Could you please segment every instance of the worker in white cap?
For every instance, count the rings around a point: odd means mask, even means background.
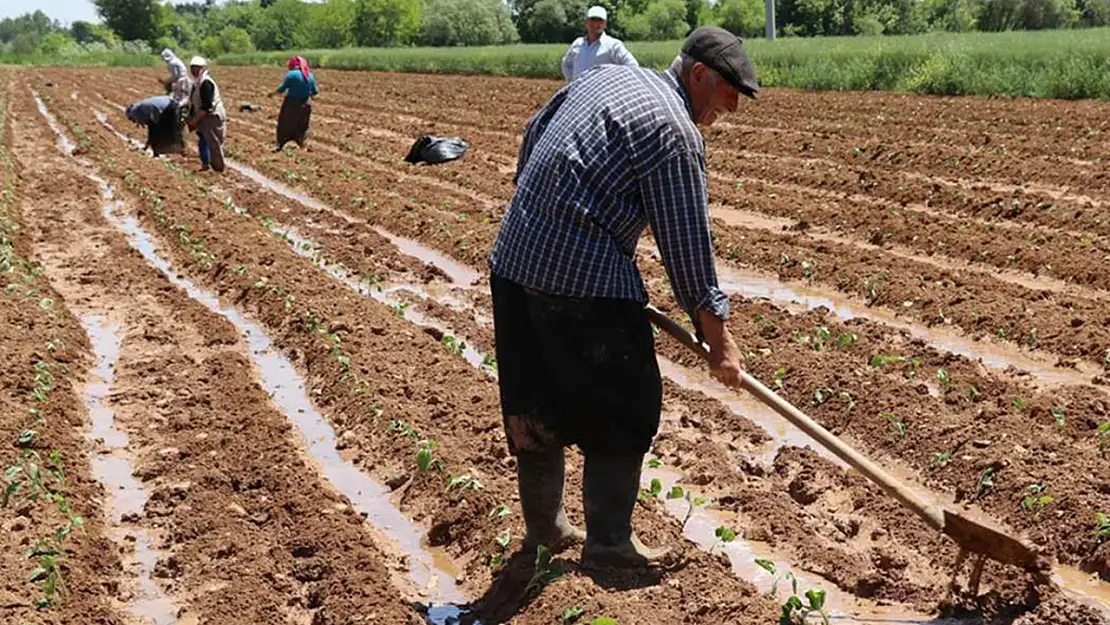
[[[608,64],[638,66],[638,62],[625,47],[622,41],[610,36],[604,32],[607,24],[607,12],[604,7],[595,5],[588,9],[585,22],[586,36],[576,38],[562,59],[562,69],[565,79],[569,82],[591,67]]]
[[[193,77],[193,83],[190,96],[190,104],[192,116],[188,121],[189,128],[198,134],[198,149],[200,156],[202,172],[211,169],[222,173],[225,168],[223,145],[226,138],[226,112],[223,105],[218,87],[208,71],[208,65],[204,57],[194,56],[190,62],[190,71]]]

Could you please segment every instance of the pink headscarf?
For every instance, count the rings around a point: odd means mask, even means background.
[[[292,56],[287,63],[287,69],[291,70],[298,69],[300,70],[305,81],[308,81],[310,72],[310,67],[308,62],[304,57],[298,56]]]

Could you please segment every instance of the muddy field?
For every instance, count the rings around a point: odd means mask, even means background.
[[[674,545],[678,556],[662,571],[623,573],[581,569],[576,548],[556,554],[545,568],[515,554],[523,533],[513,465],[500,424],[486,260],[512,186],[520,129],[559,85],[547,81],[321,72],[309,149],[273,153],[279,73],[222,67],[214,71],[229,111],[227,173],[198,172],[194,139],[187,155],[155,159],[139,150],[146,131],[126,121],[121,107],[159,91],[159,71],[0,69],[0,271],[5,503],[0,510],[0,622],[129,624],[586,623],[607,616],[622,624],[776,624],[791,593],[825,592],[824,613],[839,623],[1110,624],[1110,186],[1106,104],[926,98],[887,94],[770,93],[707,132],[713,224],[721,283],[733,300],[732,330],[753,374],[932,500],[1027,537],[1056,564],[1053,584],[1040,583],[1021,570],[988,563],[978,597],[950,592],[956,547],[760,404],[715,384],[677,341],[658,335],[666,405],[634,520],[645,543]],[[458,134],[472,143],[464,159],[435,167],[412,167],[402,160],[417,135]],[[649,237],[638,260],[655,304],[680,319]],[[568,453],[568,515],[581,524],[581,457]],[[242,100],[263,105],[261,112],[238,112]],[[668,499],[674,485],[691,497]]]

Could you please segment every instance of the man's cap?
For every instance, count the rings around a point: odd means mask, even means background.
[[[587,19],[595,18],[607,21],[607,12],[604,7],[595,5],[589,8],[586,15]]]
[[[207,65],[206,61],[203,57],[199,56],[193,56],[190,62],[190,66],[198,66],[203,67]]]
[[[682,53],[706,65],[720,74],[741,93],[754,99],[759,88],[758,81],[753,62],[744,48],[740,39],[725,29],[714,26],[703,26],[693,31],[687,38],[682,47]]]

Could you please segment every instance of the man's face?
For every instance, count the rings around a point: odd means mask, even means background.
[[[606,25],[606,21],[599,18],[588,18],[586,21],[586,26],[587,32],[592,39],[595,39],[601,35],[605,29]]]
[[[195,66],[190,66],[190,72],[194,77],[198,76],[201,72],[203,68],[201,66],[197,66],[193,65]]]
[[[696,123],[706,127],[711,126],[720,116],[737,111],[739,93],[733,86],[716,72],[700,62],[694,64],[689,72],[687,85],[690,95]]]

